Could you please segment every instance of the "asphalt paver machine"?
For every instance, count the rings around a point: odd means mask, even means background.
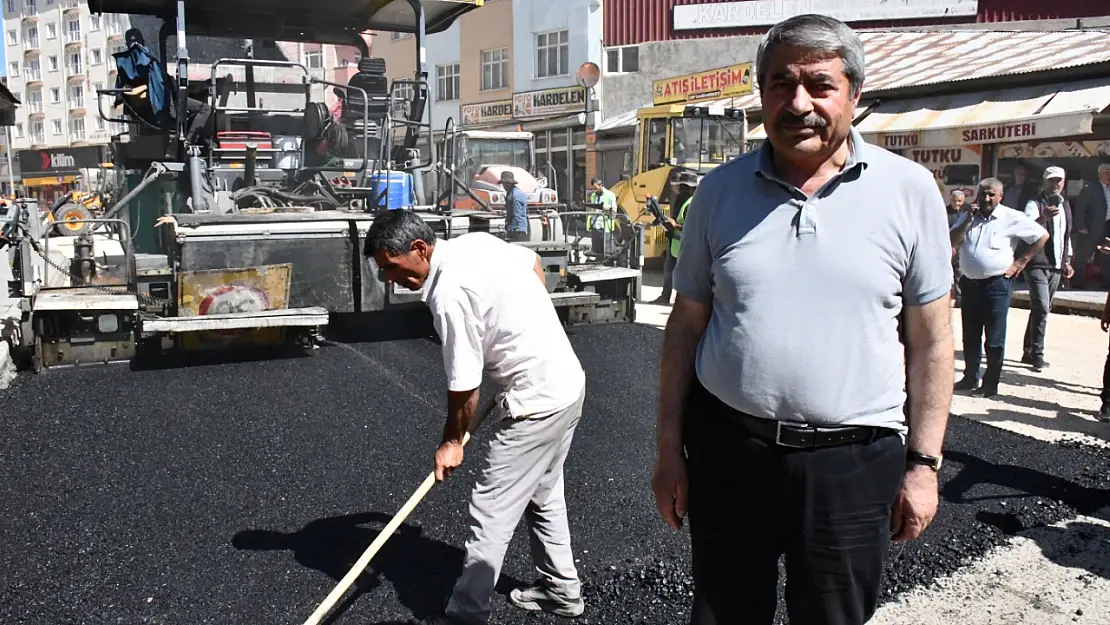
[[[504,214],[439,206],[434,199],[443,196],[431,171],[457,169],[438,153],[430,108],[425,36],[446,30],[459,16],[482,7],[482,0],[331,0],[307,6],[298,0],[89,0],[91,11],[162,17],[159,50],[165,66],[141,87],[128,84],[98,92],[102,117],[125,128],[110,141],[114,167],[122,173],[145,172],[139,183],[118,191],[121,197],[78,236],[40,226],[41,211],[29,204],[10,222],[14,274],[9,295],[18,299],[21,315],[17,345],[31,352],[35,369],[129,359],[142,350],[231,350],[245,342],[313,344],[328,325],[373,327],[388,338],[393,324],[431,323],[418,293],[386,282],[373,262],[363,256],[365,237],[376,215],[385,210],[413,210],[426,219],[442,239],[473,231],[503,231]],[[538,252],[547,271],[548,291],[567,325],[634,321],[639,290],[641,230],[626,235],[624,253],[584,263],[564,236],[542,236],[520,243]],[[261,59],[252,54],[213,62],[208,80],[191,80],[186,34],[270,42],[350,45],[362,51],[357,73],[345,84],[331,83],[299,61]],[[384,59],[371,58],[362,34],[368,31],[414,34],[415,76],[387,80]],[[136,218],[128,203],[141,195],[162,197],[157,215]],[[155,228],[155,249],[138,253],[132,244],[134,230]],[[534,231],[550,233],[550,222],[565,218],[555,210],[531,216]],[[334,115],[320,94],[332,89],[342,100]],[[128,36],[126,55],[151,50]],[[172,36],[177,53],[171,61],[166,44]]]

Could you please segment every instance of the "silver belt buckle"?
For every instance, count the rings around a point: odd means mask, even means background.
[[[785,424],[781,421],[777,421],[776,426],[775,443],[780,446],[790,448],[804,449],[813,446],[811,445],[796,445],[784,443],[782,440],[783,425]],[[812,432],[816,433],[815,427]]]

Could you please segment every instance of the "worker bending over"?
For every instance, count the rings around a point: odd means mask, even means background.
[[[532,251],[483,232],[437,241],[433,230],[414,212],[396,209],[377,216],[368,234],[364,253],[381,267],[388,281],[422,292],[440,338],[448,383],[448,413],[441,443],[434,456],[436,480],[443,480],[464,461],[463,438],[475,416],[483,369],[502,387],[490,425],[495,430],[486,462],[471,495],[470,512],[472,523],[463,568],[444,615],[426,623],[451,624],[485,623],[490,616],[490,601],[511,536],[523,513],[531,531],[534,563],[541,576],[533,586],[512,591],[510,601],[521,608],[574,617],[583,613],[580,584],[571,549],[562,468],[583,408],[585,374],[560,323],[546,289],[539,257]]]

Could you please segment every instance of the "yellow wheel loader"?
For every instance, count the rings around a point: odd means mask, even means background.
[[[654,197],[665,214],[669,215],[670,205],[674,192],[671,185],[681,171],[692,171],[699,176],[743,153],[746,137],[746,118],[743,110],[682,104],[667,104],[642,108],[637,113],[637,125],[632,163],[626,167],[626,176],[611,188],[620,206],[632,222],[645,225],[643,255],[647,267],[662,263],[667,245],[666,232],[655,215],[645,208],[649,198]]]

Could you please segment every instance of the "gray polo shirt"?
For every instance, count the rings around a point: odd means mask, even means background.
[[[904,348],[897,331],[903,306],[924,305],[948,294],[953,278],[946,208],[930,172],[914,162],[864,142],[854,127],[851,132],[852,155],[842,171],[811,198],[774,175],[770,143],[713,170],[703,179],[691,205],[683,234],[683,249],[674,272],[674,288],[686,298],[712,304],[712,315],[697,352],[696,375],[705,388],[735,410],[759,417],[820,425],[876,425],[904,431],[905,375]]]

